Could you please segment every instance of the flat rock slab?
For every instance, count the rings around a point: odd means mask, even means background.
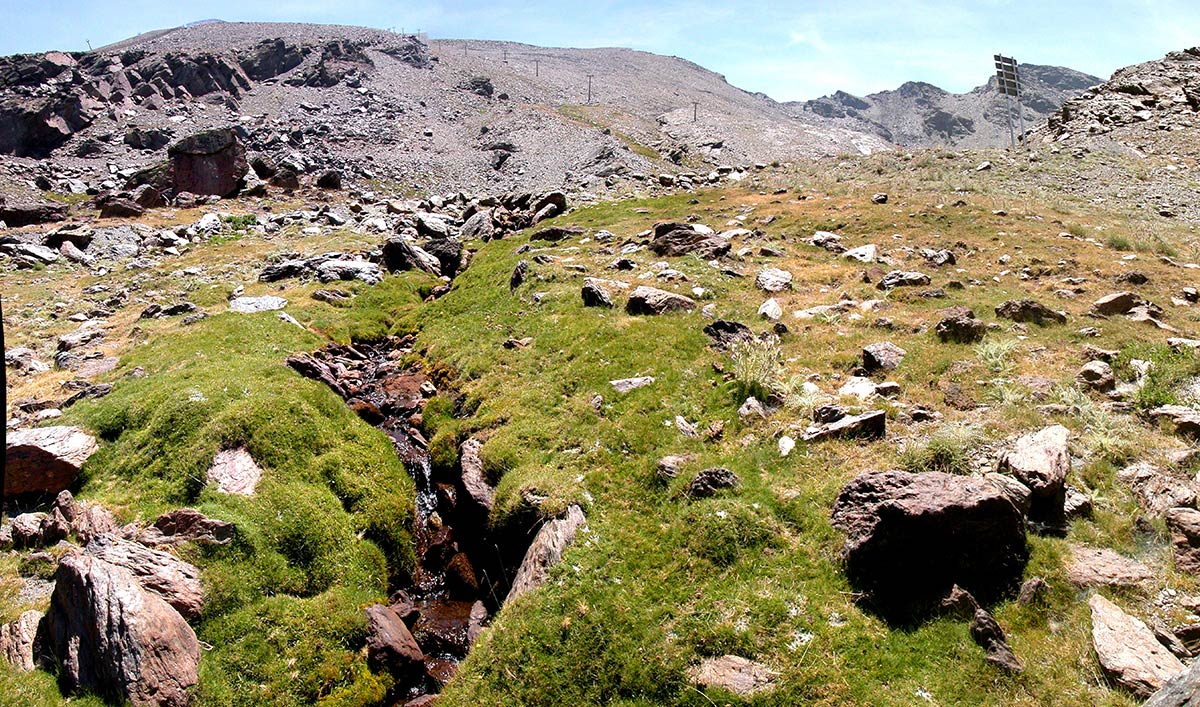
[[[142,587],[160,596],[186,619],[199,619],[204,601],[203,591],[198,568],[168,553],[110,535],[102,535],[90,542],[85,551],[87,555],[129,571]]]
[[[212,464],[207,472],[207,481],[217,483],[218,492],[237,495],[252,496],[263,472],[244,447],[219,451],[215,456]]]
[[[1127,614],[1112,602],[1097,594],[1092,596],[1088,603],[1091,609],[1093,645],[1102,668],[1113,680],[1139,697],[1146,698],[1161,688],[1172,678],[1184,672],[1185,666],[1159,642],[1144,622]]]
[[[78,474],[82,465],[99,448],[96,439],[78,427],[54,426],[10,431],[6,438],[6,454],[3,492],[5,496],[32,493],[54,494],[69,487]]]
[[[1143,707],[1197,707],[1200,703],[1200,661],[1195,661],[1187,671],[1177,675],[1169,680],[1162,688],[1153,694]]]
[[[231,311],[243,313],[254,313],[278,310],[283,309],[288,303],[287,299],[280,297],[267,295],[258,297],[238,297],[231,300],[229,305]]]
[[[725,656],[707,658],[697,666],[688,670],[689,680],[695,685],[706,688],[722,688],[741,696],[748,696],[758,693],[773,690],[779,673],[760,663],[736,655],[723,655]]]
[[[1066,568],[1069,581],[1073,584],[1080,587],[1112,586],[1125,587],[1135,586],[1150,579],[1154,576],[1153,570],[1141,562],[1123,556],[1107,548],[1092,548],[1081,546],[1071,546],[1070,551],[1071,556]]]
[[[610,385],[619,393],[626,393],[636,389],[650,385],[655,382],[655,378],[648,376],[635,377],[624,379],[611,380]]]

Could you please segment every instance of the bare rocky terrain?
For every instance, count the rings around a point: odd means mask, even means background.
[[[583,705],[979,705],[987,707],[1189,707],[1200,695],[1200,222],[1195,48],[1128,69],[1067,103],[1023,149],[894,148],[876,136],[788,110],[685,61],[623,50],[546,49],[506,43],[437,41],[361,28],[210,23],[146,34],[88,54],[0,58],[0,243],[7,406],[0,546],[0,704],[151,707]],[[947,98],[911,85],[927,104],[893,108],[911,127]]]
[[[51,181],[76,178],[91,186],[148,164],[168,143],[206,128],[236,124],[252,153],[286,164],[301,176],[336,167],[350,178],[385,183],[423,194],[462,188],[508,191],[514,188],[603,187],[607,178],[653,174],[670,164],[706,171],[719,166],[888,149],[881,139],[814,119],[791,119],[782,105],[731,86],[720,76],[684,60],[622,49],[551,49],[501,42],[433,41],[356,27],[208,23],[144,35],[85,54],[6,57],[0,70],[0,151],[18,158],[7,166],[14,188],[53,167]],[[587,105],[588,75],[592,76],[592,105]]]
[[[1009,144],[1009,113],[1004,96],[998,92],[996,77],[991,76],[986,83],[964,94],[954,94],[927,83],[909,81],[896,89],[859,97],[841,91],[817,99],[786,104],[798,115],[820,116],[848,129],[876,134],[889,142],[908,147],[956,146],[964,148],[1001,147]],[[1019,68],[1022,84],[1022,109],[1027,131],[1038,127],[1067,100],[1100,83],[1102,79],[1063,67],[1021,64]],[[1012,131],[1019,135],[1020,129],[1015,103],[1012,114]]]

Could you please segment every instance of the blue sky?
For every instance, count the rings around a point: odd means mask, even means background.
[[[347,24],[427,32],[432,38],[499,39],[554,46],[622,46],[684,57],[720,73],[737,86],[785,100],[808,99],[840,89],[860,95],[897,86],[908,79],[926,81],[954,91],[964,91],[984,82],[992,70],[991,55],[998,50],[1030,63],[1063,65],[1107,78],[1115,69],[1200,43],[1200,0],[1044,0],[1033,2],[909,0],[838,2],[803,0],[781,3],[590,0],[582,3],[492,0],[451,3],[368,0],[207,0],[203,2],[147,0],[0,0],[0,54],[58,49],[77,50],[109,43],[141,32],[213,17],[230,21],[290,21]]]

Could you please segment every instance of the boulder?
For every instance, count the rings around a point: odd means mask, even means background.
[[[188,508],[181,508],[165,513],[157,518],[153,525],[142,532],[138,537],[139,542],[148,546],[168,546],[191,542],[219,545],[228,544],[232,540],[235,528],[232,523],[211,518],[198,511]]]
[[[882,410],[874,410],[857,415],[846,415],[832,421],[809,428],[801,438],[806,442],[814,442],[829,439],[854,438],[869,439],[879,439],[885,436],[886,428],[886,412]]]
[[[515,598],[544,584],[551,568],[561,560],[562,554],[575,537],[577,533],[587,523],[581,507],[571,504],[563,518],[549,520],[541,527],[527,551],[518,570],[508,594],[505,599],[505,603],[511,602]]]
[[[189,688],[197,683],[200,645],[192,629],[178,612],[159,596],[142,588],[131,572],[85,554],[69,554],[61,560],[55,575],[55,585],[45,623],[45,650],[59,666],[59,682],[68,690],[86,690],[130,702],[137,707],[185,707],[190,704]]]
[[[1100,360],[1092,360],[1083,365],[1076,376],[1076,382],[1084,387],[1103,392],[1108,392],[1115,388],[1116,382],[1113,370],[1109,364]]]
[[[43,612],[35,610],[24,611],[16,620],[0,626],[0,656],[7,660],[13,667],[21,671],[31,671],[36,667],[35,658],[35,644],[40,624],[43,618]]]
[[[1007,642],[1005,634],[999,624],[989,612],[980,607],[975,607],[974,615],[969,626],[969,632],[974,642],[985,650],[985,660],[990,664],[1009,673],[1019,673],[1023,672],[1023,666],[1012,651]]]
[[[1185,666],[1159,642],[1144,622],[1129,615],[1103,596],[1095,593],[1088,602],[1091,610],[1093,645],[1102,668],[1111,679],[1140,698],[1146,698],[1161,688],[1172,678],[1184,672]]]
[[[781,291],[789,287],[793,278],[792,274],[788,271],[777,268],[765,268],[758,273],[755,280],[756,287],[767,292],[776,293]]]
[[[342,171],[335,169],[328,169],[320,174],[316,180],[316,186],[321,189],[330,190],[340,190],[342,187]]]
[[[448,237],[429,240],[422,245],[423,250],[436,259],[439,264],[439,274],[449,277],[454,277],[458,272],[463,261],[463,248],[462,243],[457,237]]]
[[[160,596],[184,617],[193,620],[199,618],[204,602],[203,592],[198,568],[168,553],[110,535],[102,535],[92,540],[85,549],[87,555],[124,569],[131,573],[142,587]]]
[[[365,611],[367,618],[367,633],[366,642],[368,665],[373,671],[391,674],[401,674],[421,670],[425,656],[404,621],[389,607],[377,604],[366,607]]]
[[[584,306],[589,307],[594,307],[611,308],[614,306],[610,294],[604,286],[602,282],[594,278],[586,278],[581,290],[581,295]]]
[[[1011,450],[1001,455],[997,469],[999,473],[1012,475],[1031,490],[1029,516],[1031,520],[1053,524],[1061,523],[1064,515],[1065,481],[1070,468],[1070,458],[1067,442],[1069,431],[1061,425],[1053,425],[1037,432],[1020,437]]]
[[[759,316],[770,321],[777,322],[783,317],[783,310],[778,301],[774,298],[769,298],[758,308],[757,313]]]
[[[441,274],[441,263],[436,257],[402,236],[394,236],[387,239],[382,248],[383,265],[390,272],[413,270],[421,270],[436,276]]]
[[[1200,703],[1200,661],[1195,661],[1186,671],[1178,674],[1170,679],[1144,703],[1141,707],[1197,707]]]
[[[1189,407],[1177,405],[1167,405],[1151,410],[1149,414],[1155,419],[1169,421],[1174,434],[1200,440],[1200,410]]]
[[[973,343],[982,339],[987,330],[987,325],[976,317],[972,310],[964,306],[955,306],[943,311],[944,316],[935,327],[935,332],[942,342],[967,343]]]
[[[252,496],[263,471],[243,446],[219,451],[215,456],[206,474],[207,481],[217,483],[217,490],[222,493],[246,496]]]
[[[884,290],[891,290],[899,287],[920,286],[930,285],[931,281],[929,276],[918,272],[894,270],[884,275],[876,285],[877,289]]]
[[[56,426],[9,431],[6,437],[6,450],[3,492],[5,496],[33,493],[55,494],[69,487],[74,481],[83,465],[98,448],[96,439],[77,427],[65,426]]]
[[[674,312],[692,312],[696,307],[695,301],[685,296],[659,289],[646,286],[639,286],[631,293],[625,309],[629,314],[658,315]]]
[[[736,342],[750,340],[754,336],[752,330],[740,322],[717,319],[704,327],[703,332],[713,340],[713,345],[719,349],[727,349]]]
[[[200,195],[230,196],[237,191],[248,169],[246,153],[233,128],[217,128],[185,137],[168,148],[169,166],[168,184],[175,193],[184,192]]]
[[[73,522],[74,530],[78,541],[85,545],[98,536],[116,531],[118,527],[117,521],[111,513],[101,505],[81,501],[79,515]]]
[[[465,220],[460,230],[460,236],[465,240],[475,240],[490,241],[495,233],[491,209],[481,209]]]
[[[1178,507],[1167,510],[1165,516],[1174,547],[1175,566],[1177,570],[1195,575],[1200,574],[1200,511],[1193,508]]]
[[[711,467],[698,472],[688,486],[686,492],[689,497],[698,498],[711,496],[724,489],[737,488],[740,484],[740,478],[732,471],[723,467]]]
[[[1172,475],[1143,460],[1129,465],[1117,471],[1117,478],[1132,490],[1140,503],[1147,511],[1156,516],[1161,516],[1169,509],[1179,507],[1194,507],[1198,499],[1194,482]]]
[[[483,444],[479,439],[471,438],[462,443],[460,454],[460,464],[462,471],[461,479],[463,488],[467,495],[485,515],[490,512],[494,504],[494,490],[488,482],[484,470],[481,455]]]
[[[730,251],[731,245],[727,240],[709,230],[699,231],[691,224],[672,223],[657,223],[654,228],[654,237],[648,247],[654,253],[663,257],[673,257],[694,254],[706,260],[712,260],[725,255]]]
[[[1066,565],[1067,578],[1073,584],[1079,587],[1092,587],[1105,586],[1128,587],[1136,586],[1153,578],[1155,573],[1145,564],[1123,556],[1108,548],[1095,548],[1073,545],[1070,549],[1070,557]]]
[[[687,673],[690,683],[705,688],[722,688],[742,697],[748,697],[757,693],[768,692],[774,689],[779,673],[760,663],[736,655],[723,655],[725,656],[705,658],[700,664],[689,669]]]
[[[916,473],[889,471],[861,474],[841,489],[831,512],[832,525],[847,535],[842,555],[850,582],[866,595],[867,601],[889,621],[907,621],[921,616],[937,605],[956,583],[986,603],[1017,590],[1027,558],[1024,518],[1000,488],[985,480],[936,472]]]
[[[26,512],[13,517],[10,528],[12,545],[16,550],[38,548],[44,546],[42,531],[42,526],[47,514],[38,512]]]
[[[884,341],[866,346],[862,352],[863,368],[867,374],[883,371],[895,370],[902,361],[907,351],[893,343]]]
[[[1040,325],[1051,323],[1061,324],[1066,322],[1066,316],[1034,300],[1028,299],[1007,300],[995,308],[995,312],[998,317],[1021,323],[1034,323]]]
[[[877,247],[873,244],[868,244],[845,251],[842,255],[843,258],[866,264],[874,263],[877,258]]]
[[[283,309],[288,303],[286,299],[281,297],[269,295],[255,297],[237,297],[231,300],[229,304],[230,311],[242,313],[255,313],[279,310]]]

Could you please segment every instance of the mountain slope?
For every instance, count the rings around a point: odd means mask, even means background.
[[[846,128],[871,132],[902,146],[926,146],[949,145],[964,147],[1002,146],[1009,142],[1008,114],[1004,97],[999,93],[994,75],[986,83],[965,94],[954,94],[927,83],[909,82],[892,91],[884,91],[861,98],[842,92],[801,103],[788,103],[798,115],[811,114],[829,119]],[[1020,68],[1024,93],[1022,105],[1027,130],[1033,128],[1071,97],[1100,82],[1099,78],[1061,67],[1022,64]],[[1014,131],[1020,128],[1014,112]]]
[[[1170,53],[1162,59],[1123,68],[1114,73],[1111,79],[1066,102],[1037,134],[1045,140],[1075,145],[1102,145],[1130,150],[1138,154],[1156,154],[1200,157],[1200,144],[1197,140],[1197,128],[1200,124],[1200,46],[1182,51]]]
[[[600,183],[613,174],[656,171],[669,162],[706,171],[717,165],[885,150],[885,141],[809,117],[792,118],[780,104],[729,85],[722,77],[684,60],[621,49],[547,49],[508,43],[472,41],[424,41],[414,36],[353,27],[284,24],[209,23],[142,35],[91,53],[9,57],[0,61],[0,152],[36,158],[53,156],[55,162],[100,172],[111,162],[125,168],[149,163],[165,143],[207,127],[235,123],[243,127],[252,152],[292,162],[301,173],[349,165],[353,177],[394,181],[423,191],[478,186],[545,188],[580,182]],[[588,105],[588,75],[592,75],[593,99]]]

